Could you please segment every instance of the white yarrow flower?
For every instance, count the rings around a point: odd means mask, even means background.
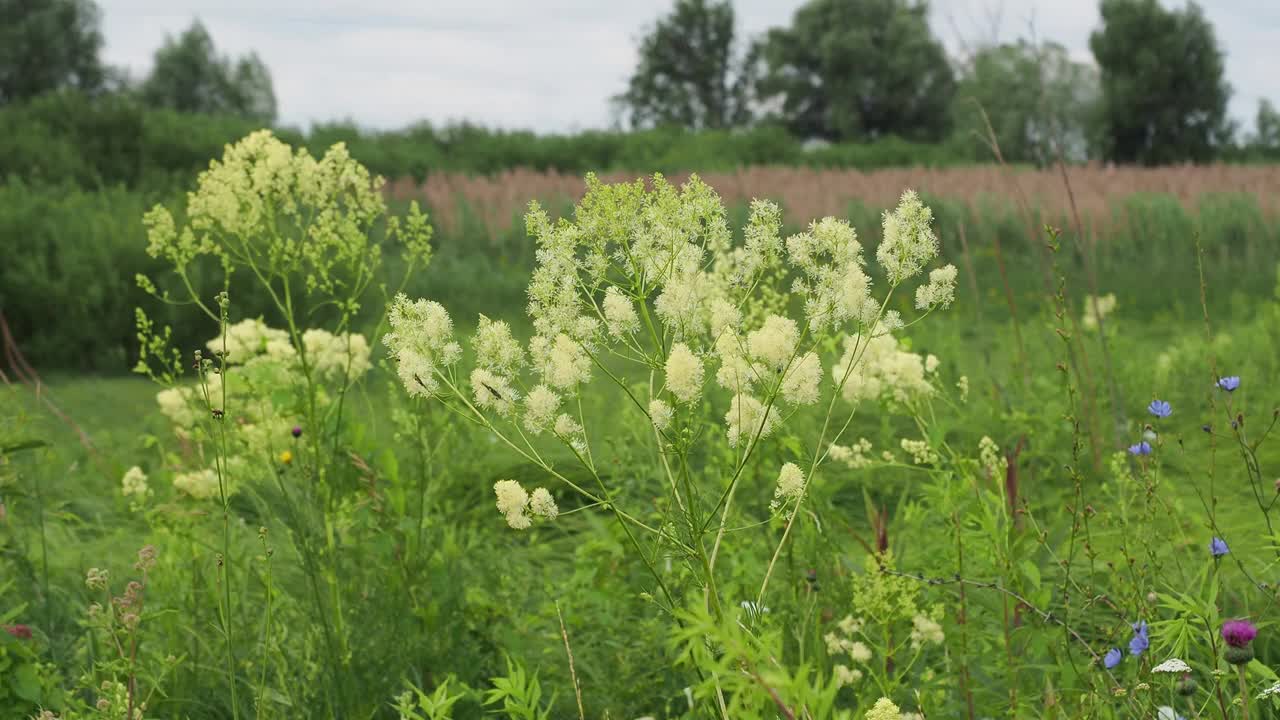
[[[1187,673],[1191,671],[1190,667],[1187,663],[1180,659],[1175,657],[1161,663],[1152,668],[1152,673]]]

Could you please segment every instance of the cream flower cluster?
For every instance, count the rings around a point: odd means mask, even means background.
[[[531,495],[515,480],[499,480],[494,486],[497,508],[511,528],[521,530],[529,528],[532,524],[532,516],[542,517],[548,520],[554,520],[560,512],[550,492],[543,488],[536,488]]]
[[[776,435],[785,421],[837,389],[850,402],[890,400],[904,405],[932,394],[939,359],[910,352],[892,334],[905,326],[901,315],[875,294],[867,253],[852,226],[842,220],[824,217],[783,241],[781,209],[767,201],[753,201],[741,244],[734,241],[723,203],[711,188],[694,176],[677,187],[662,177],[610,185],[588,175],[586,193],[570,217],[556,220],[534,202],[526,216],[527,232],[536,242],[536,264],[526,292],[532,332],[526,343],[515,340],[508,325],[481,316],[474,339],[475,367],[456,372],[461,355],[448,313],[435,302],[397,297],[390,310],[392,331],[386,338],[401,379],[411,396],[459,396],[461,406],[510,442],[534,443],[537,436],[553,435],[591,463],[581,395],[591,385],[617,384],[623,404],[650,423],[660,452],[689,452],[690,442],[726,442],[747,457],[760,439]],[[906,192],[897,208],[884,216],[884,239],[874,256],[891,280],[885,292],[926,271],[939,252],[930,211],[913,192]],[[948,306],[955,292],[956,270],[950,265],[933,270],[915,292],[921,311]],[[772,505],[775,512],[800,499],[809,477],[790,463],[780,473]],[[857,468],[869,463],[870,444],[831,447],[832,459]],[[504,485],[505,507],[525,508],[517,488]],[[824,355],[843,343],[843,357],[833,365]],[[724,418],[719,432],[704,432],[709,418]],[[521,525],[528,511],[511,513]]]
[[[1086,295],[1084,299],[1084,309],[1080,323],[1082,328],[1088,330],[1094,330],[1098,328],[1100,318],[1104,320],[1114,311],[1117,305],[1117,297],[1112,293],[1100,296]]]
[[[869,336],[853,335],[844,340],[845,352],[841,359],[832,369],[832,375],[837,383],[847,376],[842,391],[845,400],[855,403],[888,397],[899,403],[906,404],[934,393],[926,358],[903,349],[898,341],[888,333]]]
[[[461,348],[453,339],[452,320],[443,306],[433,301],[419,300],[411,301],[402,293],[393,300],[389,310],[389,322],[391,330],[383,339],[397,363],[398,373],[407,393],[412,396],[428,397],[436,393],[439,388],[436,370],[457,363],[461,355]]]
[[[789,462],[782,465],[777,481],[773,500],[770,505],[770,510],[776,513],[786,505],[799,499],[805,489],[805,476],[803,472],[796,464]]]
[[[122,493],[127,497],[136,497],[140,499],[144,499],[151,494],[151,490],[148,484],[148,477],[139,466],[133,466],[126,471],[122,478]]]

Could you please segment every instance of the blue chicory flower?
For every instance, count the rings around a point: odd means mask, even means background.
[[[1136,656],[1140,655],[1149,648],[1150,642],[1148,632],[1148,625],[1146,621],[1142,620],[1131,625],[1134,634],[1129,643],[1130,654]]]
[[[1148,411],[1153,415],[1160,418],[1166,418],[1170,416],[1172,412],[1171,406],[1169,402],[1161,400],[1153,400],[1148,407]]]
[[[1209,546],[1211,554],[1214,558],[1219,558],[1229,553],[1229,548],[1226,542],[1222,539],[1218,537],[1213,537]]]
[[[1117,666],[1123,660],[1123,653],[1117,648],[1111,648],[1105,655],[1103,659],[1104,667],[1109,670]]]
[[[1240,384],[1240,376],[1226,376],[1220,378],[1217,382],[1217,386],[1225,391],[1232,392],[1238,388]]]
[[[1150,443],[1144,440],[1134,445],[1132,445],[1128,448],[1128,452],[1133,455],[1140,456],[1148,455],[1153,451]]]

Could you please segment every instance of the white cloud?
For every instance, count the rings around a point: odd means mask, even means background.
[[[154,52],[166,35],[178,35],[197,16],[206,24],[220,52],[237,55],[256,50],[272,71],[282,122],[302,126],[319,121],[350,119],[368,127],[395,128],[423,119],[439,122],[467,119],[484,125],[554,131],[607,126],[611,120],[608,98],[621,90],[635,61],[635,43],[642,30],[670,9],[670,0],[637,0],[628,4],[589,0],[471,0],[467,2],[368,0],[250,2],[246,0],[102,0],[106,61],[126,67],[137,77],[145,75]],[[1097,3],[1092,0],[934,0],[933,28],[952,52],[960,52],[965,42],[992,38],[1010,40],[1030,33],[1062,43],[1076,59],[1089,60],[1088,34],[1098,23]],[[1227,53],[1227,77],[1235,88],[1231,113],[1250,127],[1259,98],[1280,99],[1280,81],[1272,69],[1280,58],[1273,36],[1280,31],[1280,4],[1272,0],[1218,0],[1202,3]],[[800,0],[737,0],[736,9],[745,36],[788,23]]]

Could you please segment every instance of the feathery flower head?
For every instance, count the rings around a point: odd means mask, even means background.
[[[1228,392],[1234,392],[1239,386],[1241,381],[1239,376],[1226,376],[1224,377],[1220,377],[1216,384],[1219,388]]]
[[[532,513],[550,520],[554,520],[558,516],[559,511],[554,499],[546,488],[539,487],[534,490],[530,497],[529,508]]]
[[[1129,446],[1128,451],[1131,454],[1137,456],[1143,456],[1150,455],[1152,451],[1150,443],[1144,440],[1136,444]]]
[[[126,472],[122,478],[122,493],[126,496],[132,496],[145,497],[151,493],[148,484],[148,479],[145,473],[137,466],[133,466]]]
[[[1169,402],[1157,399],[1152,401],[1147,408],[1151,415],[1161,418],[1167,418],[1173,413]]]
[[[1221,557],[1229,553],[1229,548],[1226,542],[1222,539],[1218,537],[1213,537],[1209,546],[1212,557],[1216,558]]]
[[[545,385],[538,385],[529,391],[525,399],[525,407],[524,424],[527,430],[536,435],[544,431],[553,423],[562,399],[553,391]]]
[[[1139,656],[1148,649],[1150,644],[1148,623],[1144,620],[1130,624],[1134,634],[1129,643],[1130,654],[1134,656]]]
[[[648,409],[650,419],[656,429],[660,431],[669,427],[674,416],[674,412],[670,405],[660,399],[655,399],[650,402]]]
[[[770,509],[775,512],[787,503],[800,497],[805,485],[805,477],[803,472],[795,463],[787,462],[782,467],[779,474],[773,500],[770,505]]]
[[[665,364],[666,387],[680,402],[691,403],[697,400],[700,395],[704,372],[703,361],[683,343],[675,343]]]
[[[635,332],[640,329],[640,320],[635,310],[633,302],[616,287],[611,285],[606,291],[602,303],[607,329],[610,335],[617,339]]]
[[[902,195],[899,205],[892,213],[885,213],[883,217],[883,239],[877,250],[877,260],[887,273],[890,283],[895,285],[920,273],[923,269],[938,254],[938,240],[931,227],[933,217],[930,209],[921,202],[916,192],[909,190]]]

